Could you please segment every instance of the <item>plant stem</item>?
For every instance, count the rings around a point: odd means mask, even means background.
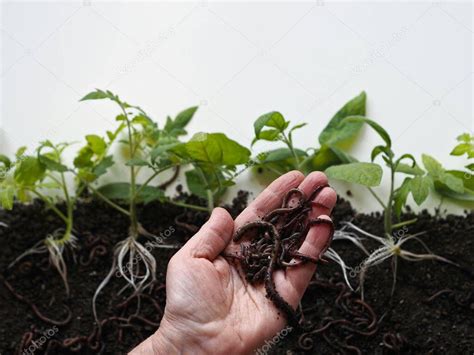
[[[415,218],[413,219],[397,223],[392,225],[392,230],[395,229],[408,225],[415,223],[419,219]]]
[[[135,239],[138,235],[138,224],[136,212],[136,205],[135,201],[136,193],[136,183],[135,168],[132,164],[130,167],[130,182],[131,180],[130,189],[129,214],[131,226],[130,225],[131,234]],[[126,121],[127,125],[127,130],[128,134],[130,159],[134,159],[135,151],[133,144],[133,138],[131,126],[126,110],[120,102],[119,104],[125,116]]]
[[[209,209],[206,207],[184,203],[171,200],[168,200],[167,202],[173,205],[185,208],[188,208],[200,211],[209,212]]]
[[[386,206],[384,216],[384,226],[386,234],[391,237],[392,229],[393,231],[392,220],[392,207],[393,203],[394,185],[395,170],[393,164],[391,162],[390,169],[391,174],[390,179],[390,192],[387,205]]]
[[[66,230],[63,236],[60,240],[57,241],[60,243],[66,243],[70,238],[72,230],[73,224],[73,202],[72,202],[68,192],[65,177],[63,172],[61,172],[60,175],[61,177],[62,187],[64,194],[65,199],[67,206],[67,217]]]
[[[33,193],[46,203],[66,224],[68,223],[68,219],[48,198],[40,193],[36,190],[33,189],[32,192]]]
[[[214,208],[214,201],[212,192],[210,188],[209,189],[209,184],[206,178],[204,173],[200,167],[196,166],[196,170],[198,173],[201,179],[205,185],[206,186],[207,202],[207,210],[210,214]]]
[[[295,159],[295,168],[298,169],[299,169],[300,165],[300,160],[294,149],[291,139],[290,141],[284,132],[282,132],[282,135],[284,143],[287,144],[287,145],[290,150],[292,154]]]
[[[153,173],[144,183],[140,185],[140,187],[136,190],[135,195],[134,197],[136,198],[143,189],[158,175],[162,172],[163,172],[169,169],[175,165],[170,165],[166,167],[158,170]]]
[[[127,216],[129,216],[129,211],[128,211],[121,207],[117,204],[112,201],[104,195],[99,191],[90,185],[88,185],[92,192],[101,198],[102,200],[113,208],[126,215]]]

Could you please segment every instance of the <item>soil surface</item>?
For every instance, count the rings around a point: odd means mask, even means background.
[[[0,354],[98,354],[124,354],[155,331],[159,324],[165,304],[165,277],[167,264],[175,249],[152,249],[158,264],[157,284],[146,297],[141,297],[141,312],[136,316],[137,299],[127,299],[119,293],[124,284],[120,277],[114,277],[100,295],[97,304],[103,325],[101,334],[94,325],[91,300],[96,288],[111,268],[113,246],[127,236],[128,220],[99,201],[83,201],[75,209],[75,223],[78,246],[74,256],[67,256],[70,297],[66,297],[64,286],[56,271],[50,268],[47,254],[32,254],[9,270],[8,264],[27,249],[61,226],[61,222],[38,201],[29,205],[16,205],[12,212],[0,211],[0,221],[7,224],[8,228],[0,227]],[[456,216],[438,213],[435,217],[424,212],[418,215],[407,213],[402,219],[418,218],[417,222],[397,233],[427,232],[421,238],[433,252],[464,265],[464,271],[450,265],[432,261],[416,262],[399,261],[396,291],[391,300],[392,272],[389,260],[370,270],[365,283],[365,301],[361,302],[359,293],[350,291],[345,283],[339,266],[332,262],[321,264],[302,301],[303,327],[282,333],[270,340],[260,353],[295,354],[309,353],[328,354],[360,353],[367,354],[474,354],[474,281],[472,270],[474,259],[474,212]],[[170,244],[184,243],[208,217],[206,213],[190,211],[175,206],[152,203],[139,208],[139,220],[146,229]],[[356,213],[347,201],[340,199],[333,215],[337,229],[347,220],[373,234],[382,235],[383,223],[381,214],[364,215]],[[352,269],[348,278],[354,288],[358,285],[358,266],[367,256],[347,241],[334,241],[332,246]],[[228,209],[234,217],[246,206],[248,194],[241,191]],[[405,245],[411,252],[424,253],[422,245],[413,240]],[[188,202],[199,203],[196,198],[181,194],[180,198]],[[366,244],[371,250],[378,247],[366,240]]]

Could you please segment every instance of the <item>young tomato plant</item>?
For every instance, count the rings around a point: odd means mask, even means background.
[[[301,123],[290,127],[291,122],[286,120],[280,112],[270,112],[259,117],[254,124],[255,137],[252,146],[258,141],[281,142],[285,147],[279,148],[261,153],[253,159],[253,164],[258,168],[264,168],[278,175],[295,169],[308,173],[315,170],[323,171],[330,166],[350,162],[354,160],[343,151],[353,142],[363,124],[359,122],[353,122],[341,125],[347,117],[357,115],[364,116],[366,111],[366,93],[362,92],[343,106],[331,119],[319,136],[320,148],[300,149],[295,146],[293,136],[294,131],[305,127],[307,123]]]
[[[73,229],[73,213],[75,198],[71,196],[66,181],[66,174],[73,170],[63,164],[62,153],[70,145],[66,143],[54,144],[48,140],[40,144],[36,151],[36,155],[23,155],[27,151],[24,147],[19,149],[15,156],[15,160],[11,161],[3,155],[2,158],[4,172],[0,178],[0,203],[6,209],[12,209],[15,197],[22,202],[27,202],[33,197],[41,199],[63,222],[65,226],[54,231],[14,260],[8,267],[11,267],[26,256],[39,253],[49,253],[49,261],[58,271],[63,281],[67,294],[69,294],[69,288],[67,278],[67,268],[64,258],[64,254],[66,250],[73,252],[76,246],[77,239]],[[60,200],[65,202],[66,212],[61,211],[57,206],[57,199],[54,194],[61,196]],[[48,195],[43,190],[50,190]]]
[[[454,191],[451,189],[444,182],[435,182],[435,188],[437,192],[443,196],[462,202],[466,202],[470,203],[474,202],[474,163],[471,162],[474,157],[474,135],[470,135],[469,133],[464,133],[457,137],[458,144],[453,149],[450,154],[454,156],[465,156],[470,162],[465,166],[466,170],[447,170],[446,172],[458,179],[462,180],[464,188],[464,192]]]
[[[393,272],[392,296],[395,289],[396,281],[397,259],[399,257],[411,261],[436,260],[456,265],[456,264],[440,256],[433,254],[428,248],[418,237],[421,233],[414,235],[409,235],[393,233],[395,229],[413,223],[417,220],[404,221],[394,224],[394,216],[399,219],[401,214],[402,208],[406,205],[407,197],[411,193],[415,201],[419,205],[425,201],[436,183],[442,183],[453,192],[464,193],[463,181],[450,174],[431,156],[423,155],[422,160],[426,171],[421,168],[411,154],[404,154],[398,157],[393,152],[391,139],[388,133],[377,123],[367,118],[354,116],[346,118],[346,122],[353,122],[366,123],[375,130],[385,143],[377,146],[371,152],[371,163],[357,162],[330,167],[326,171],[328,177],[366,186],[382,207],[384,211],[384,236],[380,237],[364,231],[350,223],[346,224],[350,228],[382,244],[361,264],[360,283],[362,298],[365,275],[368,269],[382,262],[387,259],[392,258]],[[372,162],[380,155],[389,169],[390,179],[389,194],[388,198],[385,203],[372,188],[379,185],[382,177],[382,166]],[[401,247],[410,240],[414,240],[420,243],[427,252],[424,254],[416,254]],[[397,173],[407,175],[400,186],[395,187],[395,177]],[[410,164],[403,163],[407,160]]]
[[[230,186],[235,185],[234,181],[236,166],[248,163],[250,155],[250,151],[235,141],[231,140],[224,133],[196,133],[188,142],[176,145],[170,150],[175,154],[180,157],[183,163],[188,163],[192,165],[193,169],[186,172],[186,180],[189,190],[194,194],[208,201],[205,210],[210,212],[219,201],[226,189]]]
[[[80,182],[84,184],[97,196],[129,218],[130,222],[128,236],[115,246],[113,265],[109,273],[96,290],[93,300],[93,310],[97,321],[96,300],[100,292],[107,284],[113,275],[118,271],[135,293],[139,293],[156,282],[156,261],[154,257],[139,240],[139,236],[152,240],[157,247],[164,248],[173,248],[177,246],[161,244],[159,239],[144,228],[139,222],[137,214],[137,204],[158,200],[176,203],[166,198],[163,190],[170,181],[164,185],[152,186],[151,184],[157,176],[169,170],[174,170],[172,180],[176,178],[181,161],[170,149],[179,144],[178,137],[186,133],[184,129],[192,118],[198,107],[192,107],[182,112],[174,119],[168,118],[164,128],[160,129],[156,123],[138,106],[131,105],[122,100],[116,95],[109,91],[96,90],[85,96],[81,101],[109,99],[118,105],[120,113],[116,118],[119,124],[115,132],[107,132],[108,142],[97,136],[88,136],[88,143],[80,152],[74,163],[80,168],[77,177]],[[126,164],[129,174],[129,181],[105,185],[95,189],[92,184],[112,163],[112,158],[107,154],[108,148],[123,130],[125,137],[118,142],[125,148]],[[151,173],[143,183],[139,183],[140,173],[145,169]],[[127,204],[129,209],[125,209],[114,201],[121,201]]]

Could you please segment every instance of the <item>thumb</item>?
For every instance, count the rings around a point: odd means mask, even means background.
[[[205,258],[212,261],[222,252],[229,243],[231,241],[234,227],[234,221],[228,212],[222,208],[215,208],[212,213],[209,219],[201,228],[182,248],[180,252],[195,258]]]

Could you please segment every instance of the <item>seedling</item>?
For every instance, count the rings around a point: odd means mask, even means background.
[[[186,172],[186,179],[188,188],[191,192],[207,201],[207,205],[205,209],[210,212],[219,201],[227,188],[235,184],[234,180],[236,168],[239,165],[245,164],[249,161],[250,151],[235,141],[230,139],[224,133],[196,133],[188,142],[176,145],[170,150],[180,158],[183,164],[188,163],[192,165],[193,169]]]
[[[295,169],[308,173],[315,170],[323,171],[330,166],[350,162],[355,160],[343,151],[354,141],[363,124],[359,122],[351,122],[341,126],[348,116],[365,115],[366,107],[366,93],[362,92],[343,106],[331,119],[319,136],[319,148],[300,149],[295,147],[293,136],[295,130],[305,127],[307,123],[302,123],[291,126],[291,122],[286,120],[280,112],[270,112],[259,117],[254,124],[255,137],[253,141],[252,146],[259,141],[281,142],[285,147],[263,152],[253,159],[254,165],[259,168],[267,169],[278,176]]]
[[[443,196],[459,201],[470,202],[474,202],[474,163],[470,163],[465,166],[466,170],[447,170],[446,172],[458,179],[462,180],[464,188],[464,192],[454,191],[447,186],[442,182],[435,183],[436,191]],[[453,149],[450,154],[454,156],[464,156],[470,160],[474,158],[474,135],[470,135],[469,133],[464,133],[457,137],[458,144]]]
[[[32,196],[41,199],[64,223],[64,228],[58,229],[54,231],[14,260],[9,266],[10,268],[28,255],[48,253],[50,262],[58,271],[63,281],[67,293],[69,296],[69,287],[67,279],[67,269],[64,257],[65,250],[74,251],[77,239],[74,234],[73,225],[73,213],[75,198],[70,195],[66,181],[66,173],[72,171],[62,162],[63,151],[70,145],[66,143],[54,144],[48,140],[41,143],[36,152],[36,156],[25,156],[26,148],[20,148],[15,155],[15,161],[11,161],[3,155],[2,160],[4,173],[0,179],[0,202],[4,209],[12,209],[15,197],[22,202],[28,202]],[[56,205],[57,199],[42,191],[46,189],[60,194],[66,206],[66,213],[62,212]]]
[[[154,257],[145,247],[139,237],[153,241],[156,247],[165,248],[173,248],[177,246],[161,244],[159,238],[149,232],[139,223],[137,213],[137,203],[143,202],[147,203],[154,200],[166,201],[163,189],[158,186],[150,186],[153,180],[163,172],[173,169],[179,169],[180,162],[177,156],[171,152],[171,148],[179,145],[178,137],[186,133],[184,129],[193,116],[197,108],[193,107],[182,112],[173,120],[169,116],[163,129],[159,129],[157,123],[152,120],[142,108],[128,104],[123,101],[116,95],[109,91],[96,90],[85,96],[81,101],[109,99],[118,105],[121,112],[115,119],[120,123],[115,132],[108,132],[108,142],[98,136],[89,136],[87,146],[82,149],[75,161],[76,165],[80,168],[77,178],[108,204],[130,218],[129,236],[115,246],[113,264],[107,276],[98,287],[93,298],[93,312],[97,321],[96,299],[101,291],[108,283],[117,270],[127,282],[127,286],[132,287],[135,295],[153,284],[156,280],[156,261]],[[94,188],[91,183],[97,179],[112,162],[112,158],[107,155],[108,148],[123,129],[126,134],[126,138],[119,141],[126,149],[127,160],[126,164],[129,170],[129,182],[116,183],[105,185],[98,189]],[[145,166],[154,172],[142,184],[138,183],[139,174]],[[128,210],[124,208],[115,202],[119,200],[128,203]],[[167,202],[179,204],[168,199]]]
[[[420,206],[428,197],[430,192],[436,183],[442,183],[450,190],[457,193],[464,193],[463,181],[449,173],[442,167],[440,163],[430,156],[423,155],[422,160],[426,171],[421,168],[411,154],[404,154],[397,158],[393,152],[391,139],[388,133],[377,123],[367,118],[355,116],[347,118],[345,122],[356,122],[365,123],[372,127],[383,140],[385,144],[376,146],[371,153],[371,163],[357,162],[330,167],[326,171],[327,177],[360,184],[367,187],[376,200],[380,203],[384,211],[384,237],[375,236],[358,228],[351,223],[346,226],[380,243],[381,247],[375,250],[361,265],[360,284],[362,298],[364,292],[363,287],[366,273],[369,268],[378,264],[392,257],[393,273],[392,296],[395,289],[396,282],[397,262],[398,257],[411,261],[432,260],[441,261],[456,265],[452,262],[431,252],[425,244],[417,237],[422,234],[401,236],[393,233],[394,229],[413,224],[416,220],[403,221],[396,224],[393,221],[394,215],[399,219],[403,208],[406,204],[407,197],[411,193],[416,203]],[[380,155],[390,171],[390,187],[388,199],[385,204],[372,187],[379,186],[382,176],[382,167],[372,162]],[[418,241],[426,251],[426,254],[416,254],[401,248],[404,244],[411,240]],[[395,188],[395,173],[408,175],[399,187]],[[403,163],[408,160],[410,164]]]

